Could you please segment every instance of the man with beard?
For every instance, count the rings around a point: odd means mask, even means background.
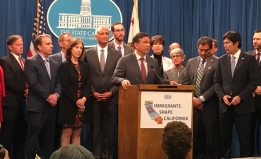
[[[112,40],[112,41],[108,43],[108,46],[117,50],[121,53],[122,56],[125,56],[129,54],[134,52],[134,50],[129,46],[123,42],[123,41],[125,34],[125,30],[123,24],[120,22],[116,22],[112,24],[111,29],[112,34],[114,38],[114,40]]]
[[[254,93],[253,94],[254,97],[255,111],[252,115],[251,134],[251,152],[254,156],[254,150],[255,136],[256,120],[258,119],[259,124],[261,124],[261,82],[259,82],[257,87]],[[253,45],[255,50],[254,50],[247,52],[249,54],[255,57],[257,61],[257,65],[259,72],[261,69],[260,59],[261,49],[261,30],[256,30],[253,37]],[[261,79],[260,77],[257,78]]]

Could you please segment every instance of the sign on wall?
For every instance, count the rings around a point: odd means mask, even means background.
[[[142,91],[141,94],[140,128],[164,128],[168,122],[175,121],[181,121],[187,124],[189,128],[191,128],[192,116],[192,100],[188,100],[192,98],[191,92],[158,92]]]
[[[85,47],[91,47],[97,44],[97,42],[94,37],[96,28],[103,26],[111,30],[111,24],[117,21],[122,22],[122,15],[120,10],[116,4],[111,0],[55,0],[50,6],[47,13],[47,22],[49,27],[54,35],[58,38],[61,33],[68,32],[74,37],[82,39],[84,43]],[[110,35],[110,39],[113,37]]]

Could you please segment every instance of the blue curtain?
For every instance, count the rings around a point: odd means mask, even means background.
[[[140,30],[147,33],[151,36],[159,34],[165,36],[166,44],[164,50],[164,55],[169,56],[168,51],[168,47],[172,42],[176,42],[180,43],[187,56],[187,59],[197,56],[197,40],[202,36],[209,36],[218,40],[219,49],[217,55],[220,56],[225,53],[222,42],[222,35],[229,30],[234,30],[239,32],[242,36],[242,51],[248,51],[253,49],[252,40],[254,29],[261,29],[261,0],[139,0],[138,4],[139,6]],[[36,0],[1,0],[0,9],[0,50],[1,48],[0,58],[4,56],[9,52],[5,42],[7,37],[13,34],[18,34],[22,36],[24,41],[24,52],[22,56],[26,57],[31,39],[35,12]],[[114,0],[122,12],[123,20],[126,31],[125,41],[127,41],[133,4],[133,0]],[[55,36],[52,36],[54,48],[54,53],[60,50]],[[49,6],[54,0],[44,0],[45,15]],[[46,24],[46,29],[48,34],[52,34]]]

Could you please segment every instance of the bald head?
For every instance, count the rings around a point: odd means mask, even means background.
[[[172,50],[176,48],[180,48],[180,45],[177,43],[172,43],[169,47],[169,54],[171,51]]]

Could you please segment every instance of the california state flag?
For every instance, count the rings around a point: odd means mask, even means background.
[[[131,43],[133,38],[136,34],[140,32],[139,24],[138,9],[138,0],[133,0],[134,3],[133,8],[130,27],[129,31],[128,42],[129,43]]]

